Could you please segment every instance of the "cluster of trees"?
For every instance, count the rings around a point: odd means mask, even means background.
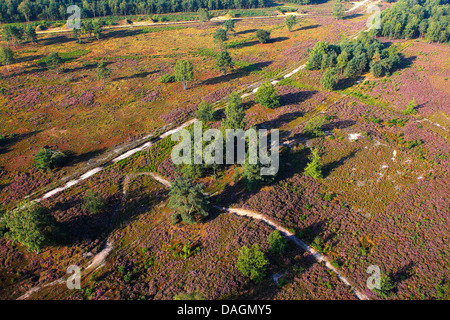
[[[5,25],[2,28],[2,37],[8,46],[16,47],[20,43],[23,41],[27,41],[35,43],[37,39],[37,35],[34,27],[30,24],[25,26]]]
[[[255,244],[250,247],[244,246],[241,248],[236,265],[237,269],[246,277],[256,282],[261,281],[265,276],[267,267],[269,264],[269,260],[268,260],[258,244]],[[287,240],[277,229],[269,234],[269,236],[267,240],[269,244],[269,252],[273,254],[282,255],[287,247]]]
[[[32,251],[38,252],[54,241],[57,228],[56,220],[50,215],[47,209],[37,202],[22,202],[16,209],[9,211],[0,211],[0,236],[5,236],[20,243]]]
[[[450,6],[448,0],[401,0],[390,8],[382,12],[381,24],[382,28],[377,30],[377,35],[381,35],[392,39],[398,39],[402,38],[406,39],[419,37],[424,38],[431,42],[436,42],[445,43],[450,41]]]
[[[369,70],[374,76],[379,77],[390,74],[401,65],[401,60],[400,56],[395,46],[391,46],[387,47],[374,37],[373,31],[369,32],[364,32],[355,40],[350,40],[344,39],[337,45],[329,44],[325,41],[317,42],[314,48],[311,50],[306,68],[310,70],[318,70],[320,69],[325,71],[323,76],[322,83],[325,89],[330,90],[336,89],[339,79],[342,74],[345,78],[354,78]]]
[[[10,210],[5,210],[0,207],[0,237],[7,237],[19,243],[24,246],[30,251],[39,252],[49,245],[57,243],[65,237],[61,226],[51,214],[48,209],[38,202],[35,201],[21,202],[16,209]],[[82,208],[92,214],[98,214],[103,211],[106,206],[104,199],[89,189],[84,197]]]
[[[103,17],[111,15],[117,16],[122,15],[157,14],[176,12],[195,12],[201,8],[206,8],[210,10],[233,9],[244,9],[266,7],[270,4],[270,0],[99,0],[34,0],[9,0],[0,2],[0,22],[5,23],[44,20],[52,21],[59,20],[65,20],[69,15],[65,12],[70,5],[76,5],[80,7],[82,11],[82,17]]]

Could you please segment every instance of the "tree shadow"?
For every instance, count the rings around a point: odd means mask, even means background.
[[[327,124],[323,125],[322,130],[329,131],[335,129],[344,129],[348,127],[350,127],[356,124],[357,122],[353,120],[339,120],[341,121],[337,121],[326,123]]]
[[[347,15],[342,18],[344,20],[349,20],[355,18],[360,17],[363,15],[360,13],[357,13],[353,14]]]
[[[332,162],[328,164],[322,168],[322,173],[324,178],[328,177],[333,170],[342,165],[349,159],[354,157],[359,150],[356,150],[349,153],[349,154],[343,157],[338,160]]]
[[[154,74],[159,72],[159,70],[153,70],[155,71],[146,72],[142,72],[138,73],[128,76],[124,76],[113,79],[113,81],[124,80],[126,80],[138,78],[144,78],[148,76],[149,75]]]
[[[55,36],[50,38],[40,39],[41,44],[45,45],[46,46],[57,44],[64,44],[70,42],[75,41],[75,39],[66,35],[58,35],[60,36]]]
[[[320,25],[318,24],[313,24],[315,25],[311,25],[302,27],[296,29],[295,31],[306,30],[314,29],[320,27]]]
[[[275,43],[284,41],[290,39],[287,37],[275,37],[277,38],[273,38],[269,39],[268,43]]]
[[[253,46],[258,44],[260,42],[257,40],[252,40],[254,41],[250,41],[243,43],[238,43],[232,44],[234,43],[226,44],[223,46],[227,49],[232,49],[243,48]]]
[[[242,35],[256,32],[258,30],[256,29],[246,29],[248,30],[238,31],[240,32],[235,32],[234,35]]]
[[[65,73],[69,73],[81,71],[85,71],[95,69],[97,67],[97,63],[89,63],[80,67],[76,67],[71,69],[65,69],[64,71]],[[106,64],[110,64],[112,62],[106,62]]]
[[[45,56],[43,55],[34,55],[32,56],[22,57],[15,59],[14,60],[13,64],[21,63],[25,62],[34,61],[39,59]]]
[[[66,151],[64,152],[68,158],[68,161],[65,163],[68,165],[73,165],[84,162],[88,161],[91,159],[95,158],[103,153],[106,149],[107,148],[103,148],[101,149],[87,152],[79,154],[78,155],[71,151]]]
[[[294,104],[297,104],[310,98],[319,91],[314,90],[312,91],[301,91],[292,93],[288,93],[284,95],[280,96],[280,105],[282,106]]]
[[[392,275],[392,279],[394,283],[398,283],[408,279],[411,278],[414,273],[414,269],[413,271],[415,265],[412,261],[405,265],[398,270]]]
[[[257,127],[263,129],[273,129],[278,128],[286,124],[290,121],[295,119],[303,115],[305,113],[302,111],[297,111],[293,112],[290,112],[282,114],[278,117],[274,119],[263,122],[259,124],[257,124]]]
[[[8,137],[7,137],[0,141],[0,154],[3,154],[9,152],[11,147],[17,143],[21,141],[37,134],[41,132],[43,130],[37,130],[35,131],[31,131],[26,133],[20,134],[13,134]]]
[[[273,61],[267,61],[265,62],[261,62],[257,63],[241,68],[234,72],[230,74],[223,75],[216,77],[204,80],[201,84],[204,85],[216,84],[233,80],[237,78],[244,77],[248,75],[253,72],[259,71],[273,63],[271,62]]]
[[[110,28],[106,34],[102,34],[102,39],[117,38],[122,38],[139,35],[140,33],[141,35],[142,31],[143,30],[134,28],[132,29],[112,30]]]

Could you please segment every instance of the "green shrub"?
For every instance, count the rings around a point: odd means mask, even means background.
[[[275,108],[279,106],[280,106],[279,97],[273,85],[269,82],[264,82],[258,90],[255,95],[256,97],[256,102],[267,108]]]
[[[259,248],[258,244],[254,244],[253,246],[249,248],[245,246],[240,250],[240,254],[237,261],[236,265],[238,270],[245,276],[256,282],[260,281],[264,278],[266,269],[269,262],[265,257],[263,252]]]
[[[83,199],[83,204],[82,208],[92,214],[97,214],[102,212],[105,207],[105,203],[102,197],[97,194],[93,191],[92,190],[88,190],[85,195]]]
[[[270,245],[270,249],[269,250],[274,253],[276,253],[280,255],[285,251],[287,244],[287,239],[283,237],[279,231],[277,230],[276,230],[269,234],[268,241]]]

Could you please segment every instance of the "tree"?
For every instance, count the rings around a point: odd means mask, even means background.
[[[287,239],[281,235],[281,234],[277,229],[269,234],[268,241],[270,245],[270,249],[268,250],[272,252],[272,253],[276,253],[280,255],[283,254],[283,253],[287,246]]]
[[[378,295],[383,298],[388,298],[388,297],[390,293],[395,287],[395,285],[391,279],[390,276],[384,275],[383,275],[380,280],[380,289],[373,289],[374,292]]]
[[[408,115],[412,115],[417,114],[417,110],[416,109],[418,105],[416,103],[414,97],[408,104],[406,109],[402,111],[403,114]]]
[[[333,16],[337,19],[335,20],[341,20],[344,16],[344,10],[343,5],[341,1],[342,0],[336,0],[335,4],[333,5],[332,12]]]
[[[6,46],[2,47],[0,47],[0,61],[7,69],[9,73],[10,69],[9,67],[11,63],[12,64],[14,60],[14,54],[10,48]]]
[[[177,60],[174,70],[174,74],[176,81],[181,82],[182,82],[183,88],[185,91],[187,87],[187,82],[193,79],[194,75],[193,70],[193,66],[191,62],[187,60]]]
[[[257,91],[255,95],[256,97],[256,102],[267,108],[275,108],[279,106],[280,106],[279,97],[273,85],[269,82],[264,82]]]
[[[270,37],[270,32],[266,30],[260,29],[258,29],[256,33],[258,39],[260,43],[267,43],[269,41]]]
[[[28,24],[25,28],[24,34],[25,32],[25,38],[29,41],[33,43],[35,43],[37,39],[37,35],[34,27],[30,24]]]
[[[321,162],[320,157],[317,150],[313,148],[311,156],[309,157],[310,161],[307,165],[304,172],[305,176],[307,176],[311,177],[315,179],[319,179],[322,178],[322,166]]]
[[[103,32],[103,28],[104,22],[100,20],[95,20],[92,24],[92,32],[96,37],[98,41],[101,37],[101,33]]]
[[[169,190],[169,207],[176,211],[172,216],[172,220],[175,224],[181,220],[188,224],[192,224],[195,220],[196,217],[204,217],[208,216],[208,209],[209,203],[203,191],[203,185],[195,183],[183,177],[177,177],[172,183]]]
[[[63,61],[59,54],[55,52],[56,53],[51,53],[47,58],[46,64],[48,69],[51,70],[57,70],[57,74],[59,71],[59,67],[62,65]]]
[[[321,78],[321,83],[324,88],[325,89],[331,91],[335,90],[339,81],[338,70],[337,68],[328,68],[324,73],[322,79]]]
[[[56,226],[55,220],[41,204],[37,202],[21,202],[17,208],[4,214],[3,221],[7,230],[7,236],[27,247],[29,250],[38,252],[51,243],[51,235],[54,233]]]
[[[347,65],[349,61],[349,55],[347,51],[342,51],[337,58],[337,66],[336,66],[339,70],[341,74]]]
[[[77,40],[75,41],[79,44],[81,44],[82,43],[80,35],[79,30],[75,28],[73,28],[72,31],[72,37]]]
[[[227,33],[230,33],[228,32],[233,31],[234,33],[235,29],[234,31],[235,24],[234,20],[230,19],[229,19],[224,22],[224,26]]]
[[[32,7],[32,6],[29,0],[25,0],[21,2],[17,8],[17,9],[25,18],[27,23],[28,21],[29,23]]]
[[[88,190],[85,195],[83,199],[83,202],[82,209],[92,214],[98,214],[102,212],[106,206],[105,202],[102,197],[93,191],[92,190]]]
[[[197,111],[197,118],[204,123],[209,122],[214,120],[214,109],[212,105],[212,104],[202,101],[199,105]]]
[[[290,32],[291,32],[293,27],[297,24],[297,20],[295,16],[293,15],[289,15],[285,20],[285,24]]]
[[[197,10],[198,16],[199,14],[199,20],[203,23],[209,21],[210,17],[208,10],[204,8],[200,8]]]
[[[303,130],[303,134],[304,134],[310,137],[316,137],[323,136],[324,132],[322,131],[322,127],[326,122],[325,118],[320,116],[315,117],[308,120]]]
[[[228,36],[226,30],[221,28],[218,28],[215,33],[214,36],[214,41],[220,44],[219,45],[220,50],[222,50],[222,46],[224,41],[228,40]]]
[[[111,71],[108,67],[107,69],[107,64],[103,61],[99,63],[97,67],[97,75],[98,79],[103,79],[101,80],[105,81],[105,79],[110,77]]]
[[[50,150],[49,148],[44,147],[35,155],[34,159],[36,163],[36,167],[41,170],[50,170],[58,166],[62,165],[65,161],[67,157],[66,156],[63,152]]]
[[[253,246],[249,248],[246,246],[242,247],[236,265],[237,269],[245,276],[256,282],[260,281],[264,278],[266,269],[269,263],[264,254],[259,248],[258,244],[254,244]]]
[[[226,117],[222,122],[222,127],[225,129],[235,129],[233,130],[242,129],[245,127],[245,112],[243,108],[241,98],[238,92],[235,91],[229,95],[228,99],[228,103],[226,107],[224,112]]]
[[[370,71],[375,77],[381,77],[385,75],[385,71],[386,71],[382,63],[378,62],[372,65]]]
[[[232,68],[234,65],[234,63],[230,55],[227,50],[221,50],[219,54],[217,55],[216,59],[216,66],[219,70],[223,72],[224,76],[226,74],[227,70]]]

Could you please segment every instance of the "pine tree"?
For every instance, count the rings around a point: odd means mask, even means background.
[[[63,64],[63,61],[59,54],[55,52],[56,53],[51,53],[47,58],[46,65],[47,63],[47,68],[50,70],[56,70],[58,74],[59,73],[59,69],[62,64]]]
[[[243,108],[241,98],[238,92],[234,92],[229,95],[228,99],[228,103],[226,107],[224,112],[226,117],[222,122],[222,127],[225,129],[244,129],[245,125],[245,112]]]
[[[280,106],[279,97],[273,85],[269,82],[264,82],[257,91],[255,95],[256,97],[256,102],[267,108],[275,108],[279,106]]]
[[[4,214],[3,221],[6,227],[8,236],[17,241],[28,248],[29,250],[38,252],[50,243],[52,234],[54,234],[56,226],[55,220],[41,204],[37,202],[21,202],[17,208]]]
[[[223,43],[224,42],[228,40],[227,30],[220,28],[218,28],[215,33],[214,36],[214,41],[218,43],[219,45],[220,50],[222,51]]]
[[[174,74],[176,81],[182,82],[183,88],[185,91],[187,87],[187,82],[193,79],[194,75],[193,70],[193,66],[191,62],[187,60],[177,60],[174,70]]]
[[[324,89],[331,91],[335,90],[339,81],[338,70],[337,68],[329,68],[324,72],[323,77],[321,80],[321,84],[323,85]]]
[[[172,217],[172,221],[176,223],[181,220],[188,224],[192,224],[196,219],[198,217],[204,217],[208,216],[208,210],[209,202],[203,191],[203,185],[195,183],[183,177],[177,177],[172,183],[169,190],[169,207],[176,211]]]
[[[270,32],[266,30],[260,29],[258,29],[256,33],[257,37],[259,41],[259,42],[263,44],[268,42],[270,38]]]
[[[234,63],[229,53],[225,50],[221,50],[219,54],[218,56],[217,54],[216,67],[221,71],[222,71],[224,75],[226,74],[227,70],[232,68],[234,65]]]
[[[14,54],[10,48],[6,46],[2,47],[0,47],[0,61],[7,69],[9,73],[10,70],[9,66],[14,62]]]
[[[239,271],[245,276],[256,282],[260,281],[264,278],[266,269],[269,263],[264,254],[259,248],[258,244],[254,244],[253,246],[249,248],[245,246],[240,250],[240,254],[237,261],[236,266]]]
[[[105,79],[109,78],[111,74],[111,70],[109,69],[104,61],[103,61],[99,63],[97,67],[97,75],[98,79],[103,79],[101,80],[105,81]]]
[[[344,16],[344,10],[343,5],[341,1],[342,0],[336,0],[335,4],[333,6],[332,11],[333,15],[337,20],[341,20]]]
[[[321,162],[320,157],[317,150],[313,148],[311,156],[309,157],[310,161],[307,165],[304,172],[305,176],[308,176],[313,178],[318,179],[322,178],[322,166]]]
[[[289,15],[285,20],[285,24],[290,32],[291,32],[293,27],[297,24],[297,20],[295,16],[293,15]]]
[[[198,106],[197,113],[197,118],[204,123],[209,122],[214,120],[214,109],[212,105],[212,104],[202,101]]]

